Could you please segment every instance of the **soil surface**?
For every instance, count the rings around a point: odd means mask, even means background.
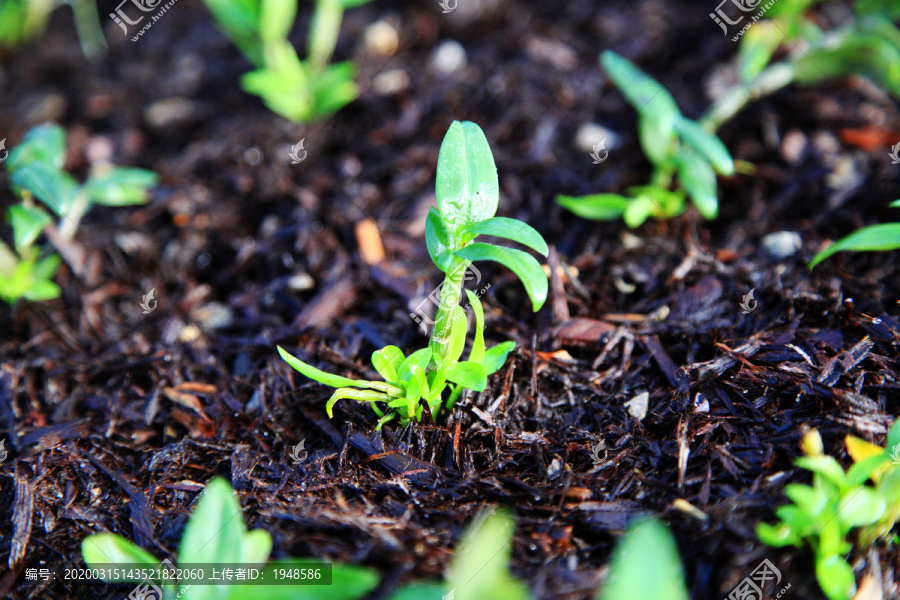
[[[0,560],[11,568],[0,580],[0,597],[121,599],[130,586],[24,581],[24,569],[80,563],[80,541],[90,533],[116,531],[160,557],[173,555],[199,491],[215,475],[227,477],[238,492],[248,526],[272,533],[275,556],[312,556],[373,567],[383,578],[372,598],[384,598],[402,582],[441,578],[465,525],[486,505],[506,505],[517,515],[512,567],[540,599],[591,599],[604,578],[614,544],[634,515],[651,512],[666,520],[677,540],[693,599],[723,598],[765,558],[779,568],[791,598],[821,598],[809,550],[763,547],[753,532],[759,520],[773,522],[787,482],[808,482],[808,474],[792,466],[804,430],[819,428],[827,451],[849,465],[842,438],[850,433],[879,443],[900,409],[900,270],[896,253],[838,254],[811,273],[805,267],[818,248],[864,224],[888,221],[887,201],[900,197],[900,169],[887,156],[889,144],[861,147],[853,133],[900,130],[898,105],[865,80],[851,79],[810,88],[790,87],[750,106],[720,130],[727,147],[756,170],[720,180],[721,217],[706,223],[693,209],[667,222],[649,222],[639,229],[579,219],[555,205],[555,195],[623,190],[646,180],[650,168],[638,146],[634,115],[596,60],[601,49],[615,49],[661,80],[692,118],[711,103],[706,94],[738,49],[708,18],[712,3],[460,0],[455,12],[442,15],[437,2],[377,2],[346,13],[337,55],[359,63],[360,98],[324,123],[290,125],[239,89],[239,75],[250,68],[198,0],[181,0],[136,43],[104,16],[110,54],[87,62],[79,47],[69,11],[58,10],[45,36],[1,61],[0,134],[12,148],[30,127],[54,118],[68,130],[68,169],[83,178],[93,157],[107,152],[117,164],[152,168],[162,177],[147,206],[92,210],[69,249],[82,263],[80,276],[67,263],[57,277],[63,296],[55,301],[0,307],[0,432],[10,452],[0,471]],[[501,182],[500,213],[535,225],[553,247],[551,297],[535,315],[520,283],[504,268],[479,263],[489,343],[514,340],[518,348],[482,394],[467,393],[453,413],[421,425],[373,430],[377,418],[367,407],[342,401],[330,420],[323,409],[331,390],[304,378],[278,358],[276,343],[329,372],[370,378],[370,353],[390,342],[410,352],[427,341],[410,315],[440,281],[424,247],[424,216],[434,200],[434,175],[441,138],[454,118],[480,123],[493,148]],[[886,597],[898,597],[898,548],[881,545],[850,555],[858,575],[881,580]],[[600,123],[619,137],[599,166],[574,141],[585,123]],[[401,44],[390,57],[365,50],[364,29],[380,18],[394,24]],[[387,257],[375,265],[362,260],[356,226],[367,218],[377,222]],[[446,38],[464,47],[467,65],[449,74],[438,71],[431,55]],[[781,259],[765,251],[764,235],[796,231],[803,247]],[[303,2],[292,41],[302,50],[310,10]],[[301,138],[309,155],[293,166],[287,152]],[[146,315],[139,304],[153,287],[159,305]],[[291,449],[303,439],[309,458],[293,465]],[[757,308],[746,315],[739,303],[752,288]],[[0,195],[3,210],[15,200],[4,183]]]

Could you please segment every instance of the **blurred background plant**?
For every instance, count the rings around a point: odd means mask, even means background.
[[[0,50],[10,50],[28,42],[43,33],[50,15],[55,9],[63,5],[68,5],[72,8],[75,24],[84,54],[90,58],[105,53],[107,46],[103,35],[95,2],[91,0],[0,0]]]
[[[117,167],[108,163],[97,163],[83,185],[63,169],[66,155],[66,137],[63,128],[51,122],[32,128],[9,154],[6,163],[12,190],[22,201],[8,209],[8,221],[12,227],[14,250],[0,240],[0,298],[11,304],[20,298],[36,301],[57,298],[61,292],[52,279],[60,264],[60,257],[37,246],[38,237],[44,233],[58,245],[73,237],[82,218],[93,205],[122,206],[146,203],[149,189],[156,185],[158,178],[154,172],[142,169]],[[54,225],[53,214],[60,220]]]
[[[308,59],[302,61],[287,38],[296,16],[297,0],[204,0],[222,30],[256,68],[241,77],[241,86],[246,92],[260,97],[270,110],[295,123],[303,123],[329,116],[356,98],[358,87],[354,81],[356,66],[350,61],[330,64],[337,43],[344,10],[365,4],[371,0],[317,0],[307,36]]]

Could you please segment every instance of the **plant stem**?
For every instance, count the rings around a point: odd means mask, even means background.
[[[315,70],[321,69],[328,64],[336,46],[343,15],[343,5],[342,0],[317,0],[310,26],[308,49],[308,61]]]
[[[788,62],[780,62],[768,67],[757,76],[752,82],[745,84],[739,84],[731,88],[727,93],[714,103],[699,122],[710,131],[715,131],[725,122],[732,118],[750,102],[772,93],[790,84],[794,78],[794,69]]]
[[[452,325],[452,311],[459,303],[462,290],[463,280],[468,264],[465,260],[454,257],[446,271],[444,283],[441,287],[440,301],[436,315],[429,346],[432,350],[432,366],[436,364],[435,357],[440,357],[442,364],[446,365],[446,361]]]
[[[97,56],[106,55],[107,45],[101,27],[96,5],[93,0],[66,0],[71,7],[79,40],[86,58],[90,60]]]

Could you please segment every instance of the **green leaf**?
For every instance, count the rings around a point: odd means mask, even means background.
[[[270,555],[272,548],[272,539],[270,534],[266,531],[261,529],[246,532],[241,545],[241,557],[240,562],[245,564],[260,565],[264,564]]]
[[[498,511],[494,513],[482,513],[473,524],[469,526],[454,554],[448,574],[447,588],[455,591],[455,595],[461,600],[527,600],[531,597],[526,586],[510,574],[509,569],[514,520],[505,512]]]
[[[761,542],[772,547],[780,547],[799,544],[800,538],[788,524],[782,523],[775,526],[767,523],[758,523],[756,532]]]
[[[853,571],[849,564],[839,556],[830,555],[816,558],[816,575],[821,588],[829,600],[848,600],[855,594],[856,586]]]
[[[477,235],[488,235],[512,240],[536,251],[543,256],[548,256],[549,248],[539,232],[526,223],[517,220],[504,217],[494,217],[474,224],[466,229],[466,232]]]
[[[896,95],[900,92],[900,50],[887,40],[874,36],[867,32],[846,34],[836,45],[811,50],[796,58],[794,64],[795,80],[802,83],[814,83],[822,80],[849,75],[861,74],[872,78]]]
[[[854,463],[847,472],[846,485],[852,487],[862,485],[885,463],[889,461],[889,456],[883,452],[875,456],[871,456]]]
[[[401,350],[397,346],[389,345],[373,353],[371,359],[373,366],[380,375],[388,382],[399,382],[398,371],[405,358]]]
[[[411,366],[417,366],[425,371],[432,357],[432,351],[430,347],[427,347],[414,352],[405,359],[398,370],[398,375],[401,381],[408,381],[412,375]]]
[[[447,380],[460,385],[465,388],[480,392],[484,390],[487,384],[487,374],[483,365],[469,361],[453,363],[444,370],[444,374]]]
[[[262,45],[259,35],[261,4],[259,0],[203,0],[207,7],[213,15],[219,27],[241,51],[254,66],[261,67],[265,64]]]
[[[726,147],[716,135],[709,132],[696,122],[682,117],[675,122],[675,129],[685,142],[706,159],[718,173],[725,175],[733,175],[734,167],[732,158]]]
[[[241,546],[246,530],[240,505],[231,486],[225,479],[217,477],[211,480],[204,491],[185,528],[181,541],[178,554],[178,563],[235,563],[241,561]]]
[[[416,600],[431,599],[438,600],[444,598],[451,590],[447,589],[447,583],[437,582],[431,583],[412,583],[404,586],[394,592],[389,598],[389,600]]]
[[[639,115],[638,124],[638,132],[640,144],[645,154],[652,163],[658,167],[669,165],[675,153],[677,136],[674,126],[675,122],[680,118],[680,114],[676,115],[665,113],[647,113]]]
[[[83,560],[89,568],[96,568],[100,565],[121,564],[139,564],[155,567],[161,562],[146,551],[133,543],[118,535],[109,533],[92,534],[85,538],[81,545]]]
[[[101,174],[91,176],[84,184],[83,191],[97,204],[109,206],[124,206],[146,203],[148,196],[147,189],[158,185],[158,176],[153,172],[145,169],[116,167]]]
[[[276,347],[282,359],[295,369],[304,375],[322,384],[337,388],[344,387],[352,387],[368,389],[375,389],[389,393],[392,391],[399,391],[395,386],[374,382],[354,380],[344,377],[327,373],[305,363],[292,355],[279,346]]]
[[[626,208],[623,217],[627,226],[631,228],[636,228],[643,224],[646,219],[653,214],[659,211],[657,205],[650,196],[643,194],[631,200]]]
[[[45,123],[29,130],[18,145],[9,152],[7,167],[11,173],[30,164],[37,163],[45,163],[50,167],[54,167],[58,170],[62,168],[66,159],[65,129],[54,123]]]
[[[900,442],[900,418],[894,420],[894,422],[888,432],[886,442],[886,451],[892,451]]]
[[[469,290],[465,290],[471,306],[472,306],[475,317],[475,331],[472,348],[469,357],[469,361],[481,364],[483,361],[485,353],[484,330],[484,314],[482,305],[478,296],[473,292]]]
[[[338,563],[332,563],[332,585],[274,585],[270,583],[248,583],[230,586],[227,600],[357,600],[364,597],[378,585],[379,575],[372,569]],[[260,581],[269,582],[277,580],[277,569],[289,570],[302,567],[309,567],[311,563],[317,563],[322,561],[316,558],[291,558],[270,561],[261,570]]]
[[[807,456],[797,458],[795,462],[796,465],[821,475],[828,481],[840,489],[844,487],[846,480],[846,475],[843,469],[837,461],[831,456],[824,455],[820,456]]]
[[[688,600],[689,596],[685,586],[680,557],[674,540],[666,527],[656,519],[645,519],[632,526],[620,541],[613,557],[608,578],[599,596],[600,600]]]
[[[452,251],[457,246],[452,240],[451,235],[441,219],[441,214],[436,208],[432,207],[429,211],[426,221],[425,235],[428,252],[434,263],[441,271],[446,272],[452,260]]]
[[[687,191],[698,210],[703,217],[709,220],[715,219],[718,211],[717,184],[715,173],[710,164],[702,157],[692,152],[680,152],[676,158],[681,185]]]
[[[680,116],[680,112],[674,98],[663,86],[625,58],[612,51],[608,50],[602,53],[600,59],[602,65],[611,78],[629,102],[639,113],[656,115],[663,121],[674,122],[675,118]]]
[[[810,516],[814,518],[820,515],[827,505],[829,498],[822,490],[814,488],[810,486],[799,484],[790,484],[785,487],[785,495],[790,499],[802,510]]]
[[[775,512],[776,516],[802,536],[810,534],[815,526],[816,522],[811,515],[807,513],[799,507],[792,504],[779,506]]]
[[[356,65],[351,61],[345,61],[340,63],[331,64],[315,73],[310,82],[310,91],[312,99],[312,108],[311,119],[317,119],[329,116],[356,98],[358,93],[358,87],[354,81],[356,74]]]
[[[11,224],[13,229],[14,243],[17,250],[21,253],[24,248],[31,246],[36,239],[42,232],[45,227],[52,222],[51,218],[46,212],[35,206],[27,206],[23,204],[10,206],[9,212]]]
[[[260,11],[259,36],[264,44],[268,44],[281,41],[286,39],[296,18],[297,6],[297,0],[261,0]]]
[[[436,196],[442,219],[447,228],[454,237],[458,238],[465,229],[473,224],[493,217],[496,212],[499,200],[499,183],[495,164],[489,144],[481,128],[474,123],[453,121],[442,143],[438,160],[436,183]]]
[[[450,365],[457,361],[461,356],[465,346],[467,327],[468,324],[465,312],[460,306],[456,305],[450,309],[450,331],[448,347],[446,355],[446,364]]]
[[[60,289],[54,282],[40,279],[35,279],[30,284],[24,295],[25,298],[31,301],[41,301],[54,299],[59,297],[61,292]]]
[[[859,230],[836,242],[824,250],[815,255],[808,268],[812,269],[818,264],[835,253],[843,251],[886,251],[900,248],[900,223],[888,223],[869,226]]]
[[[889,208],[890,207],[900,208],[900,199],[898,199],[889,204]]]
[[[774,21],[766,20],[757,23],[745,33],[741,39],[738,58],[740,80],[746,84],[751,83],[768,65],[775,51],[780,45],[784,38],[782,31]]]
[[[510,352],[515,349],[515,342],[511,341],[507,341],[487,349],[482,365],[489,376],[499,370],[505,363]]]
[[[578,197],[559,195],[556,200],[558,204],[580,217],[593,220],[614,220],[620,218],[625,211],[630,201],[627,197],[616,194],[595,194]]]
[[[333,417],[333,407],[339,400],[346,399],[354,400],[361,403],[382,401],[387,402],[393,397],[381,392],[369,390],[361,390],[349,388],[340,388],[335,391],[326,403],[326,411],[330,419]],[[400,394],[402,391],[397,389],[395,396]]]
[[[510,248],[499,247],[494,245],[476,242],[456,251],[454,256],[471,261],[484,260],[492,260],[500,263],[514,272],[522,282],[531,301],[535,312],[541,308],[546,300],[548,291],[548,281],[547,276],[536,259],[523,251]]]
[[[883,515],[886,508],[885,499],[876,493],[872,488],[863,486],[850,489],[842,495],[838,508],[838,520],[846,527],[856,527],[875,523]]]
[[[72,176],[48,163],[44,162],[35,162],[14,171],[11,176],[11,181],[15,187],[27,190],[59,216],[67,215],[73,206],[79,188],[77,183]]]

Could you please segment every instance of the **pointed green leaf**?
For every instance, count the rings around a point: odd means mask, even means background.
[[[842,495],[838,508],[838,520],[846,527],[855,527],[873,524],[883,515],[886,508],[885,500],[871,488],[866,486],[859,486],[850,489]]]
[[[764,544],[774,547],[780,547],[799,544],[800,538],[788,524],[780,523],[774,526],[767,523],[759,523],[756,530],[757,536]]]
[[[412,375],[411,367],[415,365],[424,370],[426,369],[432,357],[432,351],[430,347],[427,347],[414,352],[403,361],[398,371],[398,375],[401,381],[408,381]]]
[[[262,0],[260,7],[259,35],[263,43],[268,44],[286,39],[296,17],[297,5],[297,0]]]
[[[673,122],[676,117],[680,116],[680,112],[674,98],[661,84],[623,57],[612,51],[607,50],[602,53],[600,60],[605,70],[632,106],[640,113],[658,115],[666,121]]]
[[[83,190],[97,204],[109,206],[123,206],[147,203],[148,195],[148,189],[158,185],[158,176],[154,172],[143,169],[116,167],[104,173],[92,176],[84,183]]]
[[[181,541],[178,554],[178,563],[232,563],[241,561],[241,546],[246,530],[240,504],[232,487],[225,479],[216,477],[210,482],[202,494],[185,528]]]
[[[888,223],[869,226],[859,230],[836,242],[824,250],[815,255],[809,266],[810,270],[818,264],[835,253],[843,251],[886,251],[900,249],[900,223]]]
[[[536,259],[523,251],[515,249],[500,247],[489,244],[476,242],[456,251],[455,255],[460,258],[473,261],[484,260],[492,260],[500,263],[514,272],[522,282],[532,302],[534,311],[538,311],[543,305],[546,300],[548,291],[548,281],[547,276]]]
[[[647,218],[656,212],[657,208],[653,200],[647,195],[642,194],[630,201],[623,215],[624,220],[627,226],[634,229],[643,224]]]
[[[69,213],[74,202],[79,189],[78,184],[71,175],[45,162],[35,162],[14,171],[10,179],[15,187],[27,190],[59,216],[63,216]]]
[[[823,476],[828,481],[839,488],[844,487],[846,480],[846,475],[843,469],[840,465],[833,457],[825,455],[819,456],[806,456],[797,458],[795,462],[796,465],[819,474]]]
[[[526,223],[517,220],[504,217],[495,217],[475,223],[466,229],[468,233],[479,235],[488,235],[511,240],[530,248],[545,256],[549,254],[549,248],[540,233]]]
[[[128,563],[145,565],[153,567],[157,566],[160,561],[145,550],[119,535],[108,533],[92,534],[85,538],[81,545],[83,559],[89,568],[94,568],[98,565],[119,563],[124,564]]]
[[[858,486],[863,484],[876,473],[880,467],[890,460],[886,453],[882,452],[876,455],[871,456],[854,463],[847,472],[847,486],[853,487]]]
[[[559,195],[556,200],[558,204],[580,217],[593,220],[614,220],[621,217],[629,204],[629,198],[616,194],[594,194],[578,197]]]
[[[360,387],[365,388],[368,382],[357,381],[344,377],[327,373],[307,364],[292,355],[279,346],[276,347],[282,359],[295,369],[304,375],[320,383],[333,387]]]
[[[272,547],[272,540],[271,535],[266,531],[261,529],[257,529],[246,533],[241,544],[241,558],[240,562],[255,565],[261,565],[265,563],[271,553]]]
[[[716,135],[709,132],[696,122],[682,117],[675,122],[675,128],[684,141],[703,156],[713,167],[719,173],[723,175],[731,175],[735,171],[732,158],[726,147]]]
[[[426,221],[425,235],[428,252],[434,263],[441,271],[446,272],[452,259],[451,250],[456,247],[451,240],[451,236],[441,219],[441,214],[436,208],[432,207],[429,211]]]
[[[849,564],[839,556],[833,555],[820,556],[816,561],[816,575],[823,592],[831,600],[849,600],[856,593],[856,585],[853,571]]]
[[[812,517],[816,517],[822,513],[830,498],[821,490],[806,485],[798,484],[790,484],[785,487],[785,495],[804,511]]]
[[[447,578],[447,589],[455,591],[455,596],[461,600],[530,600],[530,595],[526,586],[512,576],[509,569],[512,537],[515,525],[513,518],[505,512],[497,511],[493,513],[485,512],[478,516],[473,524],[468,527],[454,554]]]
[[[495,373],[504,365],[510,352],[514,351],[516,344],[512,341],[507,341],[487,349],[482,363],[488,375]]]
[[[717,184],[715,173],[709,162],[699,155],[692,152],[681,152],[676,158],[681,185],[687,191],[698,210],[703,217],[709,220],[715,219],[718,211]]]
[[[436,195],[442,219],[450,233],[457,238],[466,227],[494,216],[499,202],[499,186],[496,168],[489,144],[481,128],[474,123],[453,121],[442,143],[439,155],[436,180]]]
[[[278,580],[278,569],[289,570],[307,568],[313,563],[322,562],[316,558],[292,558],[269,561],[261,570],[260,583],[245,583],[229,586],[226,600],[358,600],[364,597],[376,587],[379,581],[379,574],[372,569],[338,563],[332,563],[332,585],[274,585],[270,582]]]
[[[481,364],[485,354],[484,329],[484,317],[483,308],[479,298],[475,293],[469,290],[465,290],[469,300],[470,305],[472,306],[475,317],[475,331],[473,343],[469,357],[469,361]]]
[[[349,388],[340,388],[333,393],[326,404],[326,411],[329,417],[333,419],[333,407],[339,400],[346,399],[354,400],[360,403],[382,401],[387,402],[393,397],[380,392],[369,390],[361,390]],[[402,391],[398,389],[397,391],[398,395]]]
[[[450,333],[447,353],[446,358],[447,364],[451,365],[459,359],[463,351],[465,346],[467,327],[468,324],[465,312],[461,307],[457,305],[450,310]]]

